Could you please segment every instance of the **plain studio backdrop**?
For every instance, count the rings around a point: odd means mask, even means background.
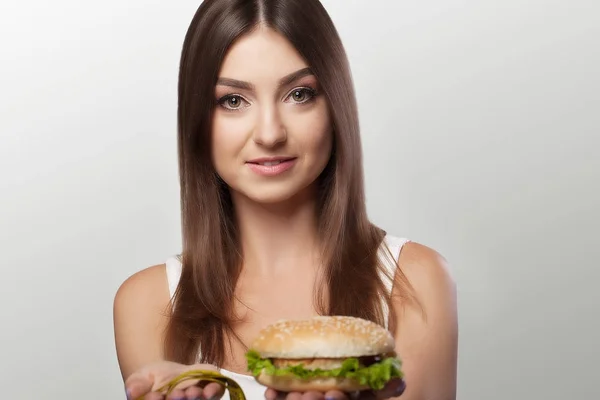
[[[600,3],[596,0],[431,0],[419,1],[329,0],[324,3],[337,26],[349,54],[359,101],[369,213],[374,221],[394,235],[408,237],[437,249],[449,260],[458,287],[460,321],[459,400],[552,399],[599,399],[598,376],[600,307],[598,294],[600,145]],[[2,398],[117,399],[124,397],[113,341],[112,301],[119,284],[133,273],[181,251],[176,144],[176,91],[179,56],[184,35],[199,1],[107,0],[99,3],[70,0],[12,2],[0,4],[0,210],[1,284],[0,351]]]

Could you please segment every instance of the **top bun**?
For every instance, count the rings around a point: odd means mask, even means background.
[[[309,358],[339,358],[356,357],[376,355],[393,352],[395,345],[394,340],[390,332],[374,322],[358,318],[343,316],[320,316],[302,320],[281,320],[261,330],[257,338],[253,343],[251,348],[260,354],[262,358],[302,359]]]

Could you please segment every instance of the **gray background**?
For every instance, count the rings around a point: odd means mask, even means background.
[[[600,161],[598,154],[600,119],[600,1],[448,0],[397,1],[330,0],[324,2],[340,31],[351,60],[360,106],[369,210],[373,220],[396,236],[405,236],[433,247],[449,259],[459,289],[460,323],[459,396],[462,400],[546,399],[600,399],[597,381],[599,350],[598,240]],[[106,0],[102,2],[38,1],[3,1],[0,6],[0,211],[1,281],[0,378],[3,398],[114,399],[123,397],[112,334],[112,299],[119,284],[129,275],[179,252],[180,243],[175,131],[176,87],[179,50],[198,1]]]

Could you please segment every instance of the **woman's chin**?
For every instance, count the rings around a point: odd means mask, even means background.
[[[307,196],[303,196],[308,188],[303,188],[284,186],[283,185],[278,187],[274,186],[268,187],[261,187],[257,186],[246,190],[238,191],[234,196],[234,202],[236,197],[243,197],[245,201],[249,201],[253,203],[268,205],[278,205],[298,201]]]
[[[286,192],[280,191],[266,191],[259,193],[243,193],[244,197],[249,201],[254,203],[268,205],[275,205],[285,203],[291,201],[294,197],[295,193]]]

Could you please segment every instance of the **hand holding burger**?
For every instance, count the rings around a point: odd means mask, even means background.
[[[323,316],[302,320],[283,320],[269,326],[262,330],[247,353],[248,368],[258,382],[274,391],[284,392],[353,393],[361,393],[360,398],[382,399],[400,395],[405,389],[401,367],[401,362],[394,350],[395,344],[392,335],[384,328],[370,321],[358,318],[341,316]]]

